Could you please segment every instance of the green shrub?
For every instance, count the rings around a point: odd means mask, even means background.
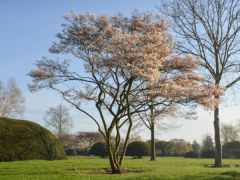
[[[184,154],[185,159],[186,158],[197,158],[198,157],[198,153],[194,152],[195,151],[191,151]]]
[[[83,153],[84,149],[82,148],[80,149],[76,149],[77,156],[78,155],[83,155]]]
[[[25,160],[37,159],[48,160],[63,159],[67,159],[66,155],[60,143],[56,138],[50,131],[35,123],[28,121],[24,120],[20,120],[5,118],[0,118],[0,162],[8,161]]]
[[[69,156],[76,156],[77,154],[76,150],[74,149],[69,149],[65,150],[66,155]]]
[[[86,147],[84,148],[76,149],[77,156],[78,155],[88,156],[89,154],[90,147]]]
[[[86,147],[85,149],[84,147],[83,155],[88,156],[89,155],[90,147]]]
[[[108,146],[106,142],[98,142],[96,143],[91,147],[89,151],[89,155],[100,156],[103,158],[108,156]],[[115,147],[112,145],[112,146],[113,151]]]
[[[215,158],[215,154],[214,150],[204,150],[206,151],[202,151],[201,157],[206,158]]]
[[[222,154],[223,152],[223,158],[236,159],[240,159],[240,142],[238,141],[233,141],[235,142],[230,142],[223,145]]]
[[[131,143],[127,146],[126,155],[127,156],[131,156],[139,158],[142,158],[142,156],[149,155],[150,155],[151,151],[151,147],[145,142],[140,141],[136,141]]]

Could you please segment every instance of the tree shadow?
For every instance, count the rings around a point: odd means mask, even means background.
[[[209,174],[204,174],[206,173],[199,175],[187,175],[184,177],[180,179],[185,180],[195,179],[208,180],[223,180],[236,179],[234,180],[240,179],[240,172],[234,171],[226,171],[228,172],[219,173],[221,174],[214,172],[216,173],[212,173],[210,177]],[[230,175],[231,177],[231,178],[229,177]],[[220,175],[222,176],[219,176]]]
[[[222,175],[226,175],[231,176],[235,178],[236,177],[240,177],[240,172],[234,171],[228,171],[220,174]]]

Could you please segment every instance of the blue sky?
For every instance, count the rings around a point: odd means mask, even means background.
[[[113,15],[118,11],[122,12],[128,17],[134,9],[138,9],[140,12],[155,9],[156,13],[155,5],[160,5],[160,0],[122,0],[120,1],[112,0],[43,0],[39,1],[25,0],[0,0],[0,78],[5,84],[10,76],[15,78],[24,95],[26,96],[26,111],[23,119],[29,120],[44,125],[43,118],[45,111],[52,106],[56,106],[61,103],[68,107],[75,123],[74,128],[71,132],[82,131],[96,131],[97,127],[91,120],[62,100],[58,94],[52,90],[43,90],[33,94],[28,91],[27,84],[31,83],[31,79],[26,75],[30,70],[35,68],[34,62],[44,56],[51,58],[59,57],[61,59],[68,58],[75,59],[70,55],[59,55],[51,54],[47,51],[53,41],[57,41],[56,34],[62,30],[61,24],[66,21],[61,17],[67,13],[69,14],[71,9],[75,9],[77,13],[83,13],[90,12],[98,16],[108,12]],[[203,134],[207,132],[213,135],[213,112],[210,114],[202,108],[198,108],[199,119],[193,121],[185,120],[179,120],[179,124],[184,125],[175,131],[167,132],[163,132],[155,138],[166,140],[174,138],[183,138],[190,142],[195,139],[200,140]],[[220,110],[220,119],[224,122],[234,122],[239,118],[238,113],[239,106],[231,106]],[[146,140],[150,138],[150,133],[147,130],[139,134]],[[83,70],[80,64],[78,69]],[[93,108],[89,105],[88,109]]]

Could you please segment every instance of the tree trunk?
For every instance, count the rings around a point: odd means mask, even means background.
[[[215,137],[215,167],[222,167],[222,148],[221,144],[220,131],[220,125],[219,112],[219,108],[217,108],[219,107],[215,108],[214,113],[214,121]],[[214,97],[217,98],[219,97]]]
[[[155,133],[154,128],[154,124],[152,121],[151,128],[151,161],[152,161],[156,160],[155,153]]]
[[[109,159],[112,172],[112,174],[120,174],[122,173],[122,169],[120,164],[118,162],[118,158],[114,156],[115,155],[111,152],[113,151],[109,149],[112,147],[108,147],[110,153],[109,154]]]
[[[112,175],[113,174],[121,174],[122,172],[122,171],[121,167],[117,167],[116,165],[111,164]]]

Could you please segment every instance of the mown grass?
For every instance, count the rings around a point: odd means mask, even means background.
[[[143,179],[150,180],[161,179],[165,180],[170,179],[180,179],[185,180],[189,179],[214,180],[228,180],[233,179],[235,180],[240,179],[240,167],[230,168],[206,168],[205,165],[213,164],[214,160],[212,159],[189,159],[178,157],[166,157],[164,158],[158,157],[156,161],[150,161],[150,157],[145,157],[142,159],[131,159],[131,157],[126,157],[124,160],[123,169],[130,171],[143,171],[143,173],[137,173],[116,175],[108,174],[91,174],[97,172],[110,170],[108,159],[103,159],[95,157],[73,156],[75,157],[68,157],[68,160],[45,161],[43,160],[18,161],[12,162],[0,162],[0,180],[44,180],[51,179],[57,180],[61,179],[80,180],[114,179],[115,180],[122,179],[130,180],[137,179],[135,180]],[[224,159],[222,164],[229,165],[240,165],[240,160],[228,160]]]

